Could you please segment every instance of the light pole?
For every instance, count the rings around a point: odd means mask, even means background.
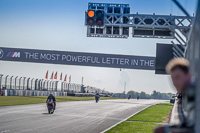
[[[49,80],[47,80],[47,92],[49,89]]]
[[[34,79],[35,78],[31,79],[31,91],[32,89],[32,83]]]
[[[40,79],[38,79],[37,82],[37,90],[40,90]]]
[[[83,78],[82,76],[82,86],[83,84],[84,76]]]
[[[64,92],[67,88],[67,84],[68,83],[64,82]]]
[[[12,80],[13,76],[11,76],[10,81],[10,89],[12,89]]]
[[[21,85],[20,87],[21,83],[21,78],[23,77],[20,77],[19,82],[19,90],[21,89]]]
[[[76,91],[76,84],[74,82],[73,86],[74,84],[74,94]]]
[[[53,81],[50,81],[50,89],[48,89],[53,91]]]
[[[44,89],[43,84],[45,83],[44,79],[41,79],[41,84],[40,82],[41,90],[43,90]],[[44,82],[43,83],[43,81],[44,81]]]
[[[23,84],[23,91],[25,88],[25,81],[26,77],[24,77]]]
[[[0,74],[0,96],[1,94],[1,86],[2,78],[3,74]]]
[[[5,86],[7,89],[7,79],[9,75],[7,75],[5,79]]]
[[[46,85],[47,81],[48,80],[44,80],[43,85],[43,90],[46,90],[46,87],[44,87],[48,85]]]
[[[124,97],[125,99],[125,95],[126,87],[126,83],[125,81],[124,88]]]
[[[29,88],[29,84],[30,76],[27,80],[27,91]]]
[[[64,87],[63,88],[64,84],[63,86],[64,82],[61,82],[61,91],[63,91]]]
[[[70,92],[70,87],[71,89],[70,83],[68,83],[68,92]]]
[[[15,78],[15,90],[16,88],[16,81],[18,77],[17,75]]]
[[[57,92],[58,87],[58,83],[59,81],[54,82],[56,83],[56,88],[55,88]]]
[[[38,79],[35,79],[35,90],[38,90]]]

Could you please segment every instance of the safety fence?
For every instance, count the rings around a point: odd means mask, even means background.
[[[2,95],[5,96],[48,96],[49,94],[53,94],[55,96],[67,96],[67,92],[55,91],[46,91],[30,90],[20,90],[8,89],[4,89],[6,90],[2,90]]]
[[[1,95],[6,96],[45,96],[50,94],[51,93],[55,93],[56,96],[64,96],[69,95],[74,96],[78,95],[79,96],[85,95],[86,96],[90,96],[89,94],[99,93],[103,93],[105,94],[110,92],[94,87],[89,86],[85,86],[80,84],[73,83],[61,82],[61,88],[58,88],[60,81],[48,80],[42,79],[38,79],[27,77],[12,76],[0,74],[0,89]]]
[[[1,88],[2,90],[6,89],[10,89],[27,90],[41,90],[45,91],[46,90],[57,91],[57,85],[58,81],[53,81],[41,79],[30,78],[26,77],[10,76],[9,75],[3,76],[5,75],[0,75],[0,82]]]

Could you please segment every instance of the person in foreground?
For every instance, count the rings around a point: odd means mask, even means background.
[[[177,103],[182,105],[184,100],[184,103],[193,102],[194,100],[194,82],[192,79],[192,77],[189,68],[189,61],[184,58],[175,58],[170,61],[169,62],[166,67],[166,71],[169,75],[170,74],[174,87],[176,88],[178,101],[177,102]],[[170,133],[168,132],[175,133],[190,133],[193,131],[189,129],[192,129],[193,124],[192,122],[185,119],[185,120],[178,125],[168,126],[161,126],[155,129],[154,133]],[[191,113],[191,111],[190,110],[194,107],[187,108],[189,107],[184,108],[187,109],[184,111],[187,111]],[[193,114],[187,114],[190,116],[192,117]],[[190,130],[187,130],[188,129]]]

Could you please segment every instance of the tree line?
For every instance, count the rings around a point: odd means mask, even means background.
[[[111,96],[115,97],[124,98],[128,98],[129,94],[133,100],[134,99],[135,99],[139,96],[140,99],[159,99],[168,100],[175,94],[169,93],[161,93],[154,90],[152,93],[153,94],[148,94],[142,91],[140,92],[133,91],[129,91],[127,94],[123,93],[115,93]]]

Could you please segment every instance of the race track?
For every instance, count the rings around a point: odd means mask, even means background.
[[[118,100],[100,100],[99,104],[94,101],[85,101],[63,102],[58,102],[57,107],[54,114],[48,114],[47,112],[46,103],[40,104],[24,105],[14,106],[0,107],[0,133],[98,133],[104,131],[108,128],[123,120],[137,112],[151,105],[158,103],[165,102],[161,100],[137,100],[133,99],[129,100],[125,99],[120,99]]]

